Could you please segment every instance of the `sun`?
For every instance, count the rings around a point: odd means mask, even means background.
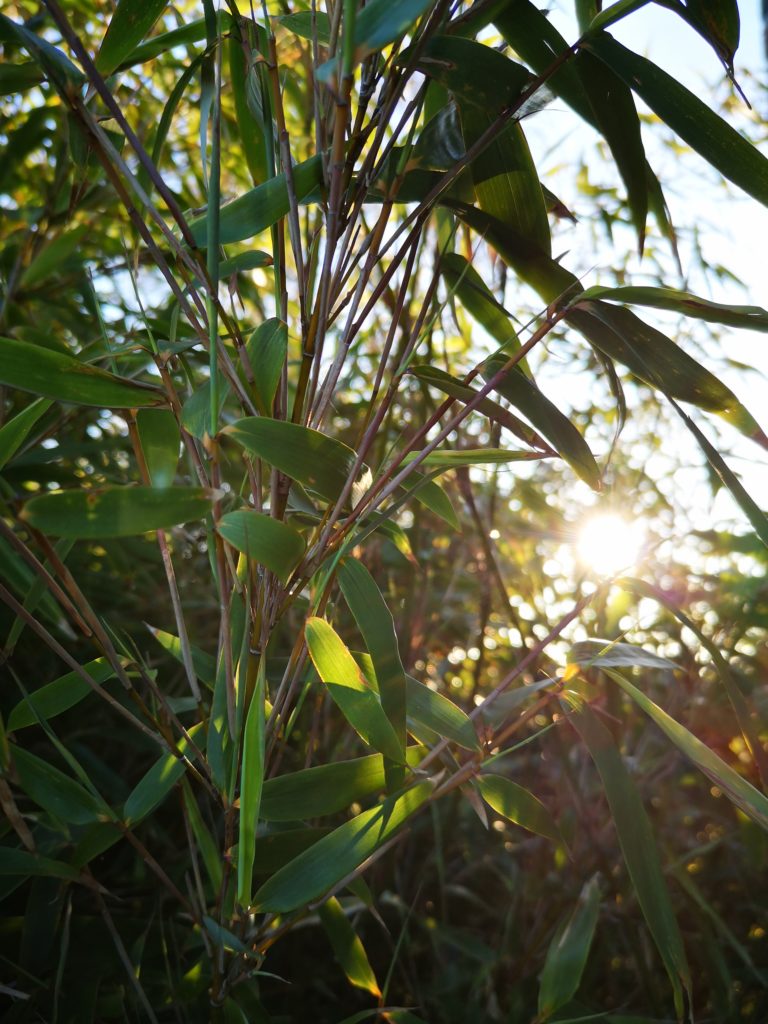
[[[576,548],[579,561],[585,567],[602,576],[614,576],[633,567],[641,556],[645,535],[643,524],[637,520],[628,520],[616,513],[602,513],[590,517],[579,530]]]

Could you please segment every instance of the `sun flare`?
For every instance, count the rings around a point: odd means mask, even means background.
[[[582,565],[600,575],[609,576],[615,575],[634,566],[640,557],[645,537],[643,525],[639,520],[629,521],[615,513],[602,513],[589,518],[580,529],[577,542],[577,556]]]

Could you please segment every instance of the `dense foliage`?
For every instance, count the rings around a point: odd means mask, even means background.
[[[146,0],[8,3],[0,17],[0,146],[0,632],[3,644],[0,738],[2,985],[6,1021],[434,1021],[763,1021],[768,1017],[765,885],[768,763],[766,517],[733,469],[730,446],[768,447],[758,422],[721,379],[723,331],[768,331],[768,311],[694,295],[696,244],[674,228],[652,157],[671,145],[679,162],[768,204],[768,163],[747,135],[758,131],[734,85],[723,112],[611,34],[642,2],[578,0],[570,38],[530,0],[391,0],[203,5]],[[597,575],[575,557],[579,521],[596,509],[647,524],[643,558]],[[664,3],[710,44],[730,82],[740,26],[735,0]],[[570,111],[580,144],[559,140],[565,200],[552,192],[538,126],[551,106]],[[737,525],[726,529],[695,507],[703,487],[729,495]],[[606,231],[614,243],[614,264],[596,271]]]

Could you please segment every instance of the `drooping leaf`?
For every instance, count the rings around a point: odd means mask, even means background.
[[[12,753],[20,787],[30,799],[61,821],[77,825],[83,825],[110,817],[110,809],[79,783],[43,759],[20,747],[13,746]]]
[[[149,32],[166,7],[166,0],[119,0],[99,49],[95,62],[97,69],[105,76],[111,75]]]
[[[175,785],[182,777],[186,770],[185,760],[171,752],[163,754],[138,782],[126,799],[123,809],[123,820],[128,825],[133,825],[142,820],[164,801]],[[205,731],[203,723],[197,723],[188,730],[190,736],[199,749],[203,749],[205,745]],[[183,735],[176,744],[179,752],[186,755],[189,751],[189,743]]]
[[[255,893],[252,908],[258,912],[285,913],[297,908],[321,896],[357,869],[415,813],[431,795],[433,788],[432,782],[426,779],[397,796],[390,797],[381,804],[356,816],[319,841],[276,873]]]
[[[279,470],[329,501],[335,501],[342,492],[355,459],[355,452],[336,438],[298,424],[262,417],[248,417],[237,421],[223,430],[248,451],[268,462]]]
[[[264,777],[265,684],[266,676],[266,658],[262,657],[259,664],[256,684],[248,711],[243,737],[241,776],[237,878],[237,900],[241,906],[248,907],[251,901],[253,868],[256,835]]]
[[[538,1010],[540,1020],[545,1021],[576,994],[587,962],[598,918],[600,894],[597,877],[593,876],[584,886],[574,909],[561,921],[549,946],[540,982]]]
[[[561,840],[560,832],[544,804],[528,790],[505,777],[493,774],[483,774],[478,777],[477,782],[478,788],[484,800],[498,813],[519,826],[557,842]]]
[[[679,667],[676,663],[655,653],[627,643],[596,639],[576,642],[571,649],[568,662],[584,666],[600,668],[617,667],[641,667],[666,671],[674,671]]]
[[[569,719],[583,740],[600,774],[628,871],[639,903],[672,985],[677,1013],[682,1019],[686,1000],[690,1006],[691,979],[681,936],[670,901],[651,825],[634,784],[608,730],[589,707],[574,696],[570,698]]]
[[[732,76],[734,67],[733,62],[740,39],[740,18],[737,0],[687,0],[685,6],[674,8],[713,48]]]
[[[254,373],[254,394],[260,413],[266,416],[271,415],[274,401],[287,354],[288,336],[287,324],[277,318],[270,318],[256,328],[246,343],[247,354]]]
[[[617,287],[593,287],[586,290],[581,298],[606,300],[633,305],[641,305],[675,312],[704,321],[768,333],[768,311],[758,306],[746,306],[716,303],[688,292],[666,287],[634,286]]]
[[[82,362],[73,356],[26,342],[0,337],[0,383],[43,397],[74,404],[116,409],[133,408],[163,404],[165,395],[156,387],[116,376],[106,371]]]
[[[670,716],[620,673],[611,669],[605,669],[606,673],[633,699],[685,755],[737,806],[749,817],[764,828],[768,830],[768,798],[753,786],[692,733]]]
[[[449,699],[407,674],[406,679],[406,695],[408,719],[428,728],[441,737],[449,739],[468,750],[479,751],[481,747],[472,721],[466,713]]]
[[[57,491],[31,499],[25,505],[21,514],[22,518],[33,527],[49,535],[83,539],[110,538],[135,535],[152,530],[162,529],[204,517],[221,493],[208,488],[176,487],[161,488],[108,486],[87,490]]]
[[[288,214],[290,207],[285,175],[281,173],[220,208],[219,238],[220,244],[229,244],[253,237],[270,227]],[[298,203],[314,202],[319,196],[323,182],[321,157],[315,156],[295,166],[292,170],[295,193]],[[192,220],[189,225],[192,236],[198,246],[205,246],[207,234],[207,218],[203,215]]]
[[[36,399],[13,417],[0,428],[0,470],[11,460],[28,436],[35,424],[50,407],[51,403],[50,399]]]
[[[437,468],[448,470],[462,467],[484,465],[501,465],[512,462],[537,460],[545,457],[544,453],[487,448],[489,449],[437,449],[426,456],[420,464],[426,468],[432,469]],[[404,460],[405,465],[418,458],[419,451],[407,454]]]
[[[448,285],[466,309],[501,346],[509,346],[509,351],[515,351],[519,344],[516,332],[510,320],[510,316],[485,283],[475,268],[462,256],[457,253],[447,253],[440,261],[440,271]]]
[[[318,911],[321,922],[329,938],[336,958],[350,983],[354,986],[368,992],[377,999],[381,994],[377,980],[363,945],[338,900],[333,896],[319,907]]]
[[[285,583],[304,555],[305,545],[303,537],[287,523],[249,509],[241,509],[226,514],[219,519],[216,525],[217,532],[231,545],[254,561],[264,565],[275,573]]]
[[[340,587],[364,640],[373,664],[382,709],[393,729],[399,745],[402,762],[406,737],[406,677],[400,656],[394,620],[375,581],[364,565],[354,557],[342,560],[337,572]],[[401,787],[405,777],[403,768],[386,765],[388,786],[392,790]]]
[[[575,426],[519,369],[514,366],[495,387],[496,391],[522,412],[553,446],[579,477],[595,490],[600,488],[600,470],[588,446]],[[502,355],[494,355],[484,363],[483,376],[487,381],[495,376],[508,360]]]
[[[137,429],[151,485],[156,488],[164,488],[171,487],[174,481],[179,460],[180,432],[178,424],[172,411],[163,409],[143,409],[138,412],[136,418]]]
[[[361,672],[351,654],[328,622],[314,616],[308,620],[305,627],[306,641],[310,656],[320,677],[347,720],[364,741],[397,763],[404,763],[403,746],[385,712],[379,695],[369,684]]]
[[[763,204],[768,206],[768,161],[762,153],[676,79],[645,58],[629,50],[605,32],[586,41],[585,46],[624,80],[665,123],[724,176]]]
[[[11,732],[38,724],[38,718],[49,720],[73,707],[93,691],[79,674],[73,671],[68,673],[30,693],[28,697],[19,702],[11,711],[7,723],[7,730]],[[85,664],[83,668],[96,684],[101,684],[114,676],[114,671],[106,658],[102,657]]]
[[[384,760],[381,753],[351,760],[321,765],[268,779],[263,788],[260,814],[265,821],[286,822],[325,816],[344,810],[354,803],[382,790],[385,785]],[[415,745],[406,748],[406,762],[413,768],[425,756],[426,750],[423,746]]]

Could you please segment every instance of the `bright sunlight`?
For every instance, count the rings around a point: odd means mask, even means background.
[[[645,537],[644,525],[638,520],[630,521],[615,513],[602,513],[589,518],[580,529],[577,542],[577,553],[580,563],[600,575],[609,576],[615,575],[634,566],[640,557]]]

